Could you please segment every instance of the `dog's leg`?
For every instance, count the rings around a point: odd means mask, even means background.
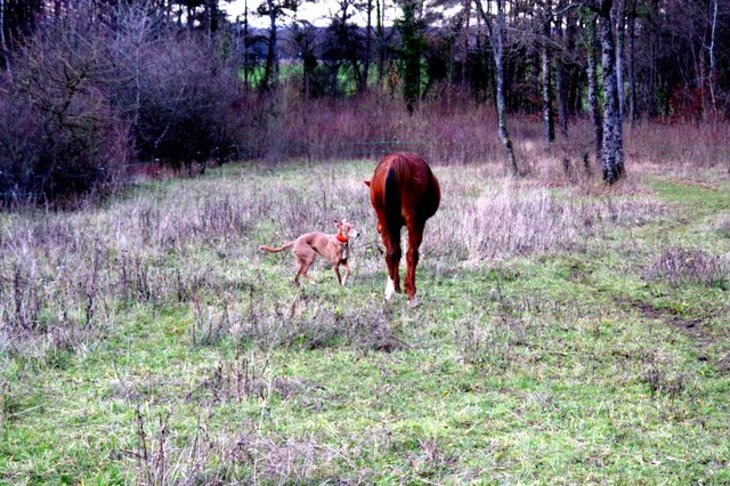
[[[345,271],[344,279],[343,280],[342,285],[344,286],[347,284],[351,271],[348,263],[344,263]]]
[[[338,282],[340,286],[343,286],[343,283],[339,269],[339,264],[335,264],[334,266],[333,264],[334,271],[337,277]]]
[[[314,261],[314,258],[312,258],[308,260],[307,259],[303,267],[302,274],[302,276],[306,279],[308,283],[312,283],[308,274],[308,271]]]
[[[307,271],[310,265],[311,265],[311,261],[304,256],[299,254],[295,254],[299,267],[296,275],[294,281],[296,286],[299,287],[300,285],[300,277],[303,277],[308,280]]]

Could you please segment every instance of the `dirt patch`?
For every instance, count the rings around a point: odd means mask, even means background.
[[[715,192],[719,190],[718,185],[715,183],[700,180],[692,179],[680,179],[676,181],[679,184],[687,186],[701,188],[701,189]]]
[[[617,298],[616,302],[625,307],[629,307],[638,310],[644,318],[648,319],[661,321],[670,326],[678,330],[691,339],[695,346],[700,350],[718,342],[720,338],[712,335],[705,325],[704,319],[698,318],[686,319],[667,309],[657,307],[650,303],[633,299],[621,298]],[[717,368],[722,372],[730,372],[730,355],[728,355],[714,363]],[[701,351],[699,359],[703,361],[708,360],[707,355]]]

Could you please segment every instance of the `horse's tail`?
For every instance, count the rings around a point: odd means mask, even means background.
[[[292,247],[294,243],[295,242],[291,241],[278,248],[275,248],[265,245],[260,246],[260,249],[270,253],[277,253],[285,250]]]
[[[386,223],[388,227],[388,233],[396,238],[399,232],[401,219],[401,198],[399,180],[400,159],[395,159],[391,164],[386,175],[384,187],[384,191]]]

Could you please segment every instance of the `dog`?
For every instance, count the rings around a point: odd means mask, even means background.
[[[270,253],[277,253],[292,248],[298,264],[298,270],[294,279],[295,286],[300,286],[300,276],[309,280],[307,272],[315,260],[318,254],[329,261],[333,267],[340,287],[346,285],[351,272],[348,262],[349,252],[349,240],[358,236],[358,231],[344,219],[333,221],[338,231],[334,234],[327,234],[317,231],[304,234],[278,248],[262,245],[260,249]],[[344,280],[341,276],[339,268],[342,264],[345,269]]]

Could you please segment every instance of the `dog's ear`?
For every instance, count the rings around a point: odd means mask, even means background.
[[[363,181],[364,183],[367,187],[371,187],[371,180],[365,180]]]
[[[333,222],[335,226],[335,227],[339,227],[341,223],[339,220],[335,219],[334,218]]]

